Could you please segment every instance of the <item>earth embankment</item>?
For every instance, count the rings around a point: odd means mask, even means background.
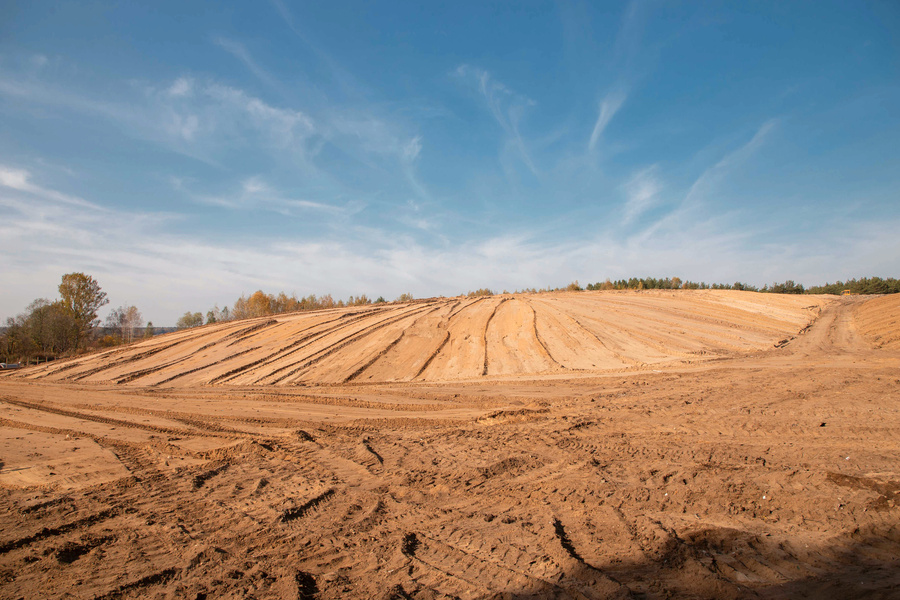
[[[451,381],[483,378],[585,373],[701,361],[763,350],[805,328],[831,300],[826,297],[794,296],[706,290],[702,291],[593,292],[438,299],[410,303],[306,312],[211,325],[173,333],[78,359],[50,364],[22,372],[28,379],[137,386],[185,387],[196,385],[278,385],[402,381]]]
[[[900,349],[900,294],[892,294],[867,301],[860,304],[854,317],[859,324],[860,330],[870,343],[879,348],[894,349]]]

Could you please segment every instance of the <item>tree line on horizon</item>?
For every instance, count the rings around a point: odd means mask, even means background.
[[[289,296],[283,291],[277,294],[267,294],[260,289],[249,296],[242,294],[230,309],[227,305],[221,309],[216,305],[206,313],[205,322],[203,312],[185,312],[176,323],[178,330],[206,324],[301,311],[317,310],[386,303],[386,299],[382,295],[373,301],[364,294],[357,296],[352,295],[346,300],[334,300],[330,293],[319,297],[314,294],[299,298],[295,293]],[[408,302],[414,299],[411,293],[403,293],[393,302]]]
[[[641,290],[661,289],[666,290],[684,289],[689,290],[707,289],[748,291],[764,293],[795,294],[823,294],[840,295],[845,292],[864,295],[900,293],[900,280],[893,278],[870,277],[843,281],[805,288],[802,284],[789,280],[759,287],[747,283],[737,282],[731,284],[696,282],[675,277],[657,278],[648,277],[613,280],[608,279],[582,287],[577,280],[564,287],[535,289],[529,288],[514,293],[538,293],[560,291]],[[467,293],[469,297],[495,294],[489,288]]]

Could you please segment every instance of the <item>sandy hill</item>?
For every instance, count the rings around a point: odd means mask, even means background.
[[[592,292],[438,299],[405,303],[296,313],[211,325],[169,334],[113,350],[29,370],[22,375],[34,379],[147,386],[242,385],[281,385],[402,381],[451,381],[490,377],[512,377],[632,369],[703,360],[766,349],[804,329],[832,299],[820,296],[792,296],[732,291],[694,291]]]
[[[860,305],[856,312],[855,317],[860,330],[867,339],[877,348],[900,349],[900,294],[894,294],[869,300]]]

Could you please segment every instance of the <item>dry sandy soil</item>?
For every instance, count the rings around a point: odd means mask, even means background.
[[[698,290],[694,292],[607,292],[419,301],[414,303],[298,314],[201,327],[91,356],[0,374],[0,598],[814,598],[900,598],[900,297],[823,297]]]

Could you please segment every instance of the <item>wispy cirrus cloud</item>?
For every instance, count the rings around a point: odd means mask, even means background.
[[[308,139],[317,132],[316,124],[310,116],[302,110],[274,106],[240,89],[216,83],[209,83],[202,87],[202,92],[209,101],[206,106],[209,117],[217,129],[225,129],[226,125],[221,118],[219,111],[223,110],[232,112],[248,121],[252,129],[265,135],[266,139],[281,147],[290,146]]]
[[[688,189],[680,203],[671,211],[647,227],[639,236],[645,240],[657,235],[662,231],[683,229],[690,223],[708,219],[711,209],[709,203],[720,187],[724,185],[729,175],[739,168],[761,148],[766,139],[776,127],[778,122],[775,118],[763,123],[755,132],[751,139],[736,149],[727,153],[712,165],[706,168],[694,181]],[[729,226],[736,230],[735,236],[742,235],[742,229],[735,222]],[[728,216],[713,212],[723,218]]]
[[[34,184],[30,172],[26,170],[0,165],[0,186],[58,203],[99,211],[104,210],[103,208],[76,196],[66,194]]]
[[[627,200],[623,208],[623,216],[622,221],[623,225],[632,224],[637,218],[655,205],[662,188],[657,177],[658,167],[654,165],[641,170],[636,174],[623,186],[627,195]]]
[[[170,82],[161,84],[121,82],[117,93],[101,98],[80,90],[77,83],[35,78],[17,78],[0,72],[0,96],[68,113],[73,113],[99,119],[127,135],[165,145],[170,150],[217,165],[224,150],[238,142],[249,147],[257,146],[261,151],[277,151],[280,156],[286,148],[292,150],[294,158],[307,156],[316,144],[310,139],[319,133],[313,118],[303,110],[276,106],[239,88],[222,84],[212,80],[181,76]]]
[[[635,86],[636,80],[640,79],[640,70],[637,64],[641,55],[644,25],[646,18],[647,7],[637,0],[631,0],[623,13],[614,44],[610,67],[614,74],[612,90],[606,93],[598,105],[597,117],[592,128],[587,147],[588,151],[594,151],[606,128],[628,99],[629,91]]]
[[[647,12],[651,9],[649,4],[640,0],[630,0],[623,13],[615,42],[613,60],[620,70],[626,73],[632,73],[636,68],[635,64],[641,52],[645,22],[647,18]]]
[[[282,86],[278,82],[276,78],[258,64],[253,58],[250,53],[242,43],[222,36],[218,36],[213,39],[214,43],[236,58],[258,79],[265,84],[273,89],[282,90]]]
[[[434,199],[416,172],[424,141],[423,135],[366,106],[331,105],[317,111],[285,104],[277,105],[243,89],[201,76],[185,74],[166,81],[148,83],[143,81],[119,82],[118,91],[100,99],[80,82],[64,80],[56,72],[41,76],[12,76],[0,69],[0,97],[55,113],[66,119],[96,119],[99,124],[192,158],[227,173],[232,186],[204,182],[188,164],[160,177],[176,183],[175,189],[197,208],[184,211],[193,215],[199,207],[223,209],[219,217],[229,223],[240,215],[270,213],[296,219],[297,226],[308,232],[316,227],[328,230],[352,223],[366,208],[375,204],[387,211],[378,220],[434,235],[444,221],[432,210]],[[3,177],[24,190],[34,183],[10,171]],[[420,210],[410,211],[408,201],[414,199]],[[46,221],[30,223],[45,228]]]
[[[271,0],[272,4],[284,23],[312,54],[317,62],[325,67],[332,81],[346,98],[359,101],[371,95],[371,90],[341,64],[319,43],[314,42],[311,35],[300,26],[291,11],[283,0]]]
[[[297,216],[311,212],[317,212],[332,215],[347,215],[360,209],[360,202],[353,205],[337,206],[322,202],[288,196],[268,183],[263,177],[256,175],[242,179],[233,193],[222,195],[214,195],[194,192],[190,190],[183,180],[176,178],[171,179],[175,190],[185,193],[192,201],[202,204],[236,210],[254,211],[263,210],[275,212],[284,216]]]
[[[415,136],[406,143],[403,147],[401,154],[404,161],[410,163],[417,159],[422,149],[422,136]]]
[[[39,53],[33,55],[30,60],[31,63],[34,67],[39,69],[45,67],[49,63],[49,59],[44,55]]]
[[[415,167],[422,150],[422,136],[415,136],[403,146],[401,157],[402,168],[409,186],[419,200],[431,204],[435,201],[432,195],[417,175]],[[401,217],[400,221],[421,229],[434,229],[437,221],[419,216],[411,217],[407,216]],[[421,213],[421,205],[411,200],[407,202],[407,206],[414,207],[416,213]]]
[[[245,102],[252,115],[280,121],[280,129],[288,133],[297,132],[296,125],[304,125],[308,133],[318,135],[309,149],[314,153],[323,142],[331,144],[364,163],[370,163],[372,157],[396,157],[403,161],[410,142],[417,139],[421,145],[421,135],[415,134],[411,136],[404,128],[380,115],[365,103],[361,105],[334,103],[317,95],[317,103],[325,106],[304,108],[300,110],[276,109],[257,99]],[[289,96],[284,87],[263,67],[254,58],[244,44],[238,41],[220,36],[213,41],[241,61],[258,79],[285,97]],[[295,25],[288,9],[283,3],[275,2],[275,7],[291,29],[313,49],[316,56],[328,66],[329,70],[342,80],[342,89],[352,88],[352,97],[359,96],[356,83],[348,84],[349,77],[329,56],[311,44]],[[248,93],[225,86],[210,86],[207,90],[214,93],[225,87],[229,96]]]
[[[328,190],[333,198],[352,191],[347,189],[346,172],[362,168],[379,181],[379,185],[398,189],[412,186],[419,197],[424,186],[415,184],[415,158],[423,143],[423,134],[391,117],[373,103],[353,104],[311,100],[309,105],[285,100],[278,103],[207,76],[184,74],[167,81],[149,82],[138,80],[107,83],[102,98],[82,78],[67,77],[58,70],[37,73],[4,71],[0,64],[0,97],[20,104],[23,110],[49,110],[66,119],[87,117],[131,137],[159,144],[168,150],[200,161],[221,170],[240,173],[245,170],[241,154],[268,158],[273,169],[301,174],[309,189]],[[215,43],[243,61],[265,80],[269,74],[238,41],[220,37]]]
[[[457,67],[455,74],[458,78],[476,89],[484,99],[491,114],[507,135],[507,143],[515,148],[521,160],[533,175],[538,176],[539,172],[529,152],[520,130],[520,122],[528,110],[536,105],[535,101],[514,91],[501,82],[497,80],[486,70],[464,64]]]
[[[388,121],[370,112],[353,109],[335,109],[326,112],[325,132],[329,139],[349,152],[396,158],[401,159],[407,151],[407,147],[411,140],[405,133]],[[422,137],[418,137],[420,144]]]
[[[588,144],[588,150],[593,151],[603,133],[609,123],[622,106],[628,95],[622,90],[618,90],[610,93],[600,102],[598,116],[591,133]]]
[[[772,131],[778,126],[778,119],[769,119],[760,126],[749,141],[724,156],[712,166],[704,170],[691,186],[683,202],[684,206],[691,207],[704,200],[714,189],[733,169],[737,168],[758,151]]]

